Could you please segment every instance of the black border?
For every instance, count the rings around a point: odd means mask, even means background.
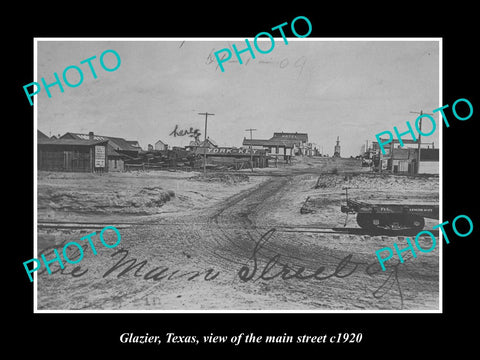
[[[16,53],[9,59],[15,69],[14,78],[7,95],[17,100],[14,116],[7,120],[20,127],[11,134],[21,134],[21,160],[16,167],[14,185],[17,190],[14,204],[20,208],[14,219],[14,245],[9,253],[8,277],[14,281],[12,292],[5,291],[20,316],[8,321],[14,328],[21,329],[23,344],[28,338],[28,344],[15,350],[23,355],[38,355],[41,351],[54,354],[54,349],[69,348],[73,353],[81,355],[118,352],[124,355],[136,355],[146,352],[160,355],[169,350],[205,351],[211,353],[233,349],[237,352],[266,350],[283,352],[289,349],[307,351],[321,355],[348,350],[358,354],[389,354],[398,352],[407,355],[424,351],[429,354],[436,349],[460,347],[464,350],[473,346],[474,330],[469,330],[476,303],[476,255],[478,228],[468,238],[456,238],[448,245],[443,245],[443,314],[33,314],[33,287],[25,277],[22,261],[32,257],[33,205],[33,109],[28,106],[22,86],[33,80],[33,37],[248,37],[301,15],[309,18],[313,26],[311,37],[443,37],[443,104],[451,104],[459,98],[468,98],[474,106],[474,117],[464,122],[452,120],[450,128],[443,128],[443,220],[451,220],[459,214],[469,215],[476,227],[479,217],[475,197],[477,190],[476,131],[480,109],[475,83],[478,78],[476,47],[474,8],[454,4],[446,10],[444,5],[423,9],[407,3],[384,4],[384,8],[362,4],[343,4],[337,9],[318,4],[294,8],[278,3],[262,13],[255,4],[235,4],[201,5],[195,10],[186,2],[179,11],[160,4],[138,4],[129,8],[117,2],[102,9],[95,5],[74,9],[33,7],[23,11],[9,43]],[[333,345],[244,345],[237,347],[228,345],[168,346],[119,344],[119,335],[125,332],[161,334],[170,331],[186,335],[255,333],[260,336],[286,332],[292,335],[350,332],[363,332],[361,344]],[[11,346],[18,340],[18,333],[11,329],[8,336],[12,336]]]

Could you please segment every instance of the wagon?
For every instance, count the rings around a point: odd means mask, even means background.
[[[373,230],[385,229],[390,230],[422,230],[425,224],[425,218],[439,219],[439,206],[435,204],[403,204],[381,203],[382,202],[372,203],[353,200],[348,198],[347,188],[345,188],[346,192],[346,205],[341,205],[341,212],[348,214],[357,214],[356,221],[361,228]]]

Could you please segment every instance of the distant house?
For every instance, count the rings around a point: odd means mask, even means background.
[[[160,140],[158,140],[155,144],[155,150],[168,150],[168,144],[167,144]]]

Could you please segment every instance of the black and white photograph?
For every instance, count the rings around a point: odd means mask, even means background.
[[[478,241],[477,161],[478,105],[475,11],[466,4],[434,5],[402,4],[270,4],[262,13],[259,4],[182,4],[177,8],[154,3],[77,5],[31,4],[8,14],[14,22],[5,22],[4,73],[14,79],[4,87],[7,113],[4,122],[9,144],[3,149],[4,211],[5,276],[14,283],[2,287],[7,310],[5,348],[16,356],[103,356],[123,358],[234,355],[257,358],[288,355],[344,358],[380,355],[431,356],[452,349],[461,356],[474,349],[478,327],[475,321]]]
[[[295,313],[352,312],[437,313],[442,311],[441,203],[442,177],[442,124],[442,39],[437,37],[395,38],[329,38],[288,36],[288,40],[276,35],[274,39],[266,36],[243,38],[35,38],[36,82],[26,88],[25,107],[34,102],[35,259],[25,265],[25,278],[33,280],[35,312],[291,312]],[[457,103],[458,117],[468,116],[468,101]]]

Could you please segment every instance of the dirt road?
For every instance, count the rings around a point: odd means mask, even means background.
[[[421,253],[416,259],[406,254],[404,263],[392,259],[386,263],[388,270],[382,271],[375,256],[375,250],[405,241],[403,236],[371,236],[355,234],[317,231],[319,227],[327,229],[322,222],[305,224],[296,204],[297,211],[285,211],[291,204],[285,202],[294,194],[300,198],[299,187],[315,182],[315,178],[302,174],[269,177],[260,183],[201,211],[194,211],[186,215],[165,216],[160,219],[121,230],[122,240],[118,248],[108,249],[97,246],[98,255],[94,255],[88,245],[84,245],[84,257],[80,263],[73,265],[67,264],[63,270],[52,264],[53,275],[39,270],[38,285],[38,310],[72,310],[281,310],[434,310],[439,308],[439,265],[438,246],[431,253]],[[339,224],[342,220],[337,205],[338,193],[331,208],[338,213],[331,215],[325,207],[325,213],[335,217],[331,224]],[[430,248],[430,238],[422,238],[426,248]],[[50,251],[46,251],[46,259],[53,257]]]

